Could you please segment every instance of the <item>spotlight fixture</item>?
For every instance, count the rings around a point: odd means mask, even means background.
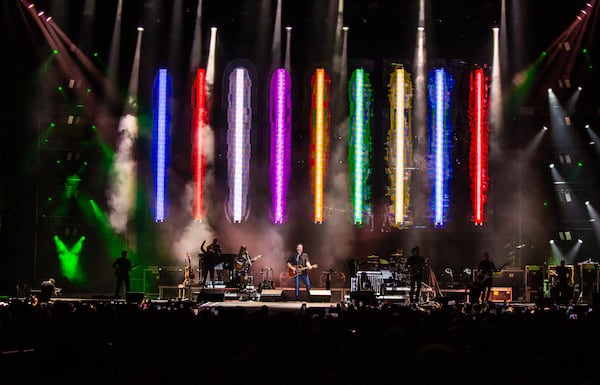
[[[543,130],[546,131],[548,130],[548,127],[547,126],[543,126]]]
[[[346,31],[346,33],[349,29],[349,27],[347,26],[343,26],[342,30],[343,28],[343,31]]]
[[[549,242],[550,244],[554,244],[555,242],[552,238]]]
[[[422,26],[418,26],[417,30],[419,31],[423,31],[426,29]]]
[[[215,26],[211,27],[211,32],[216,32],[217,28],[218,27],[213,27]]]
[[[26,7],[29,9],[33,8],[35,6],[33,5],[35,4],[31,3]]]
[[[41,17],[42,16],[44,15],[44,11],[39,11],[37,15]]]
[[[580,244],[583,244],[584,243],[582,239],[580,238],[576,241]]]
[[[292,26],[288,26],[290,25],[286,26],[286,30],[291,31],[292,30]]]
[[[589,205],[590,204],[589,200],[586,200],[585,203],[585,205]]]
[[[549,169],[550,167],[551,169],[555,167],[554,163],[552,163],[549,165]]]
[[[137,28],[137,31],[140,32],[144,31],[144,30],[143,26],[139,25]]]

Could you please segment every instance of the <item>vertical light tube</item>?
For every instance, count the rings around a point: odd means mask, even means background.
[[[348,154],[350,189],[351,202],[352,206],[352,223],[359,225],[364,224],[365,207],[369,198],[368,178],[370,173],[370,164],[369,159],[371,147],[370,136],[371,101],[371,87],[368,75],[362,67],[353,72],[349,86],[350,111],[349,116],[349,135]]]
[[[323,218],[325,179],[327,170],[327,166],[329,146],[329,108],[328,104],[329,78],[324,69],[320,68],[313,73],[312,82],[311,132],[310,161],[311,185],[314,205],[313,216],[314,223],[323,223]]]
[[[390,190],[392,225],[397,226],[405,225],[408,220],[408,205],[410,197],[410,186],[409,171],[412,154],[412,145],[410,121],[410,114],[412,95],[410,76],[403,68],[396,68],[392,74],[389,86],[390,110],[390,128],[388,132],[388,146],[387,150],[388,172],[390,183]]]
[[[476,225],[482,225],[484,221],[484,206],[487,199],[488,183],[488,140],[489,130],[488,121],[487,82],[486,77],[482,69],[477,69],[471,73],[470,82],[470,107],[469,105],[471,135],[470,158],[471,195],[473,210],[473,220]]]
[[[291,169],[291,79],[287,71],[282,68],[278,68],[274,73],[271,80],[270,107],[271,132],[270,139],[270,161],[269,168],[271,195],[271,219],[274,224],[281,224],[287,221],[286,203]]]
[[[430,121],[431,125],[430,130],[429,151],[430,163],[428,168],[429,170],[432,188],[432,195],[430,199],[432,214],[432,220],[435,227],[442,227],[446,225],[447,221],[449,201],[449,182],[451,174],[450,151],[450,142],[451,128],[448,121],[448,114],[450,106],[450,92],[453,85],[453,78],[443,69],[435,69],[430,79],[429,88],[430,106],[432,117]]]
[[[228,182],[229,192],[226,210],[229,220],[233,223],[239,223],[247,218],[248,212],[248,190],[251,152],[250,135],[252,111],[251,106],[251,83],[247,68],[237,67],[231,73],[229,79],[229,92],[228,97],[229,101],[228,114]]]
[[[204,153],[203,155],[205,130],[209,120],[209,111],[207,105],[206,82],[206,69],[199,68],[196,72],[196,75],[192,92],[192,108],[193,112],[192,121],[192,169],[194,186],[193,215],[195,221],[199,221],[203,220],[204,212],[203,203],[203,193],[205,166]]]
[[[159,69],[158,73],[155,78],[153,90],[154,121],[153,134],[154,143],[153,148],[154,190],[155,201],[154,212],[154,222],[163,222],[166,217],[166,206],[167,172],[169,160],[169,143],[170,111],[171,89],[170,78],[166,69]]]

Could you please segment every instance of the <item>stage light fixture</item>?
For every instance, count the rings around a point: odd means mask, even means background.
[[[550,167],[551,169],[555,167],[554,163],[552,163],[549,165],[549,169]]]

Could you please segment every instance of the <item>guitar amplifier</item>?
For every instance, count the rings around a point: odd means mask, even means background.
[[[545,269],[543,265],[526,265],[525,268],[526,273],[525,278],[525,286],[527,290],[532,291],[539,291],[543,290],[545,276],[544,278]]]
[[[524,296],[525,288],[525,271],[520,269],[506,269],[500,271],[493,274],[493,285],[500,287],[508,287],[512,288],[512,293],[513,297],[518,298]]]

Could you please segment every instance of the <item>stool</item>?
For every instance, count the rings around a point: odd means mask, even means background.
[[[178,298],[181,299],[185,299],[189,296],[187,294],[190,287],[189,285],[183,284],[178,284]]]

